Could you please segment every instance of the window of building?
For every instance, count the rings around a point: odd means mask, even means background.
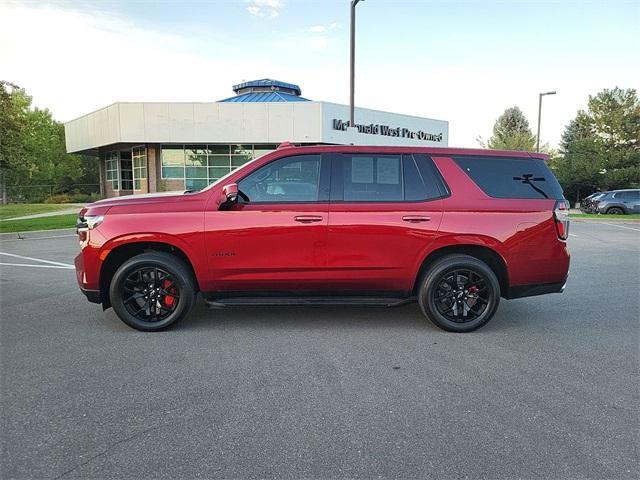
[[[131,152],[121,152],[120,166],[120,170],[121,190],[133,190],[133,170],[131,156]]]
[[[119,170],[120,156],[119,152],[115,151],[113,152],[109,152],[106,157],[105,167],[106,169],[106,181],[110,184],[111,188],[115,191],[119,190]]]
[[[256,157],[274,150],[276,145],[199,144],[195,145],[162,145],[161,150],[161,166],[163,179],[185,179],[185,189],[200,189],[205,187]]]
[[[185,160],[184,147],[183,145],[173,146],[174,145],[168,146],[164,145],[161,150],[162,178],[165,179],[184,179],[185,169]]]
[[[321,155],[300,155],[280,159],[270,163],[250,174],[238,183],[239,190],[248,197],[250,202],[271,203],[294,202],[310,202],[319,201],[321,161]]]
[[[139,190],[141,189],[142,180],[147,180],[147,159],[146,148],[142,147],[134,147],[132,150],[133,174],[133,183],[134,189]]]

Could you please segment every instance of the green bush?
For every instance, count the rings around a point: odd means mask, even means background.
[[[44,203],[71,203],[71,198],[68,194],[64,193],[66,194],[60,194],[52,195],[45,199]]]
[[[83,193],[77,192],[55,194],[48,197],[45,201],[45,203],[89,203],[94,202],[102,198],[99,194],[95,193],[87,194]]]

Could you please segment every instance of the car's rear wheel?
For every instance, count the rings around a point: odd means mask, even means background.
[[[617,215],[622,215],[625,213],[623,209],[619,207],[611,207],[606,210],[606,214]]]
[[[445,330],[453,332],[468,332],[479,328],[487,323],[493,316],[498,306],[500,298],[500,286],[495,273],[486,263],[472,256],[460,254],[455,254],[441,258],[428,268],[422,278],[418,296],[419,305],[427,318],[436,325]]]
[[[129,326],[142,331],[155,331],[163,329],[187,316],[193,307],[195,300],[195,289],[191,273],[181,260],[174,256],[163,252],[151,252],[138,255],[124,262],[117,270],[112,278],[109,291],[111,304],[118,317]]]

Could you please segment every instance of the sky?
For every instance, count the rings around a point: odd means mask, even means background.
[[[24,1],[0,0],[0,79],[16,83],[33,96],[34,106],[50,109],[57,120],[67,121],[117,101],[216,101],[233,95],[231,85],[252,79],[272,78],[300,85],[305,98],[347,104],[349,100],[349,0],[246,0],[172,1],[160,0]],[[615,86],[640,89],[640,1],[497,1],[365,0],[357,5],[356,74],[356,106],[449,121],[449,146],[478,147],[478,138],[490,138],[494,121],[506,108],[517,105],[526,115],[535,134],[539,92],[555,90],[557,95],[544,97],[541,142],[556,147],[566,123],[587,106],[588,96]]]

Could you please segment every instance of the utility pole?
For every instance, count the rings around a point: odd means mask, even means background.
[[[349,127],[355,127],[354,114],[354,103],[355,81],[354,75],[355,67],[355,19],[356,5],[362,0],[351,0],[350,13],[350,110]]]
[[[538,122],[537,128],[536,147],[536,152],[540,152],[540,140],[541,118],[542,97],[548,95],[555,95],[557,91],[550,91],[548,92],[540,93],[539,95],[539,99]]]

